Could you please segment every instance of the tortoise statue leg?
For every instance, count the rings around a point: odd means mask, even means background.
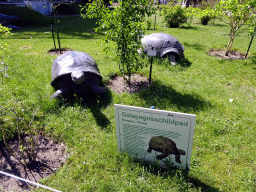
[[[60,95],[62,95],[62,91],[60,90],[58,90],[49,98],[52,99],[59,96]]]
[[[93,92],[97,94],[101,94],[105,92],[106,92],[107,89],[105,87],[97,85],[99,84],[97,83],[96,83],[92,85],[91,88]]]
[[[180,164],[181,164],[180,157],[179,153],[178,155],[177,153],[175,156],[175,161]]]
[[[50,98],[51,99],[55,98],[61,95],[64,96],[67,92],[67,90],[65,89],[60,89],[56,91]]]
[[[151,153],[152,149],[150,146],[147,151],[147,152]]]
[[[169,61],[171,64],[172,65],[177,65],[176,58],[175,60],[176,55],[173,53],[169,53],[168,55]]]
[[[160,160],[161,160],[167,157],[168,155],[168,151],[167,150],[163,150],[163,154],[157,155],[157,159]]]

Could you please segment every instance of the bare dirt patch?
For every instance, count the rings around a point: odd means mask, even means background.
[[[29,46],[23,46],[19,49],[23,50],[26,49],[31,49],[31,47]]]
[[[228,59],[245,59],[245,54],[241,53],[237,51],[230,51],[230,52],[227,57],[225,54],[225,50],[219,50],[221,49],[215,50],[213,49],[209,51],[209,55],[210,55],[223,58]]]
[[[149,83],[147,77],[143,76],[139,74],[132,74],[131,77],[131,83],[129,86],[126,80],[121,76],[117,76],[117,75],[114,76],[106,83],[107,87],[111,88],[115,93],[122,94],[123,92],[134,93],[139,92],[144,89],[146,89],[149,87]],[[125,77],[128,78],[128,76]]]
[[[67,52],[71,50],[67,48],[62,48],[64,49],[55,49],[57,50],[53,49],[49,50],[48,53],[48,54],[53,55],[57,55],[57,56]]]
[[[41,179],[50,175],[54,173],[58,168],[62,166],[68,156],[65,152],[66,146],[62,143],[58,143],[46,137],[42,136],[38,136],[39,140],[37,156],[36,160],[30,165],[26,167],[20,164],[18,160],[11,156],[6,148],[3,144],[0,144],[0,170],[6,173],[8,173],[27,180],[38,183]],[[8,192],[17,191],[29,191],[35,187],[35,186],[20,180],[1,174],[0,175],[0,191]],[[18,140],[14,140],[9,142],[9,146],[15,151],[19,151]]]

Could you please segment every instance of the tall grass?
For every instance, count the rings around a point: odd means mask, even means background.
[[[185,46],[185,60],[175,67],[169,65],[166,60],[154,59],[152,76],[153,82],[151,87],[138,93],[131,94],[125,93],[118,95],[112,91],[108,102],[104,104],[99,103],[95,106],[89,106],[77,101],[71,104],[48,99],[54,91],[50,84],[51,78],[51,63],[57,57],[47,54],[48,50],[54,48],[49,27],[26,28],[22,31],[13,31],[13,35],[4,41],[10,45],[7,61],[9,78],[4,78],[4,84],[0,86],[0,104],[11,107],[17,103],[22,103],[26,108],[31,109],[40,107],[37,118],[44,132],[57,140],[61,140],[67,143],[70,155],[69,159],[54,175],[43,179],[42,183],[62,191],[226,191],[255,191],[256,186],[255,123],[256,103],[255,105],[256,91],[255,43],[253,43],[247,60],[228,60],[208,55],[208,51],[212,48],[224,49],[228,41],[228,26],[218,21],[205,27],[194,22],[190,26],[186,25],[182,28],[164,28],[161,17],[157,16],[156,31],[149,30],[145,33],[163,32],[173,35]],[[146,164],[132,159],[126,154],[121,154],[117,149],[114,111],[113,104],[120,104],[147,107],[154,105],[158,109],[197,114],[194,136],[190,173],[186,174],[180,170],[172,169],[164,170],[155,165]],[[58,26],[62,45],[73,50],[86,52],[95,59],[105,82],[115,73],[119,71],[115,58],[115,52],[111,49],[107,54],[101,50],[107,45],[95,43],[103,36],[92,31],[94,24],[91,20],[85,20],[75,17],[70,17]],[[233,48],[245,53],[251,38],[242,33],[235,39]],[[149,76],[149,66],[137,72]]]

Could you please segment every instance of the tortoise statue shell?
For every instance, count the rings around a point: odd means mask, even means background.
[[[176,58],[178,56],[184,56],[183,53],[185,49],[183,45],[174,37],[168,34],[164,33],[153,33],[149,35],[144,35],[141,41],[143,45],[143,51],[146,55],[150,49],[151,51],[153,47],[157,52],[157,56],[162,58],[166,56],[171,56]],[[168,58],[173,60],[173,59],[174,58]]]
[[[89,90],[95,93],[101,94],[105,91],[105,87],[99,86],[99,83],[102,79],[102,77],[96,63],[93,58],[89,55],[85,53],[76,51],[69,51],[56,58],[53,62],[51,72],[52,75],[51,80],[51,84],[57,91],[50,97],[52,98],[56,97],[60,95],[65,96],[66,94],[71,92],[76,93],[81,93],[85,92]]]

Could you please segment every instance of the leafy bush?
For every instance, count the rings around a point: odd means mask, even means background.
[[[167,27],[173,28],[180,27],[180,25],[187,22],[188,16],[187,17],[185,10],[179,5],[175,5],[174,7],[172,3],[168,3],[167,5],[163,5],[161,14],[164,18],[164,22],[166,23]]]
[[[189,11],[188,15],[192,15],[200,19],[202,25],[207,25],[209,21],[213,18],[215,18],[217,14],[215,9],[210,7],[208,7],[204,9],[200,8],[193,8]]]
[[[8,44],[4,43],[5,42],[0,41],[0,74],[2,79],[1,80],[3,85],[3,80],[4,76],[8,76],[6,72],[7,68],[8,68],[4,60],[4,59],[7,55],[8,48]],[[0,36],[3,38],[7,36],[8,36],[8,33],[9,35],[11,29],[10,29],[7,27],[5,27],[0,24]]]

